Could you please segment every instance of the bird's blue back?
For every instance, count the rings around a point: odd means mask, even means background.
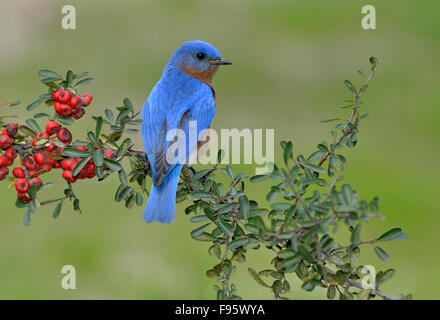
[[[175,216],[175,199],[179,177],[182,165],[195,149],[201,133],[210,126],[215,110],[215,95],[212,87],[211,80],[218,66],[231,63],[221,57],[220,53],[210,44],[200,41],[191,41],[184,44],[174,53],[166,67],[161,78],[153,88],[142,109],[143,122],[142,127],[142,137],[144,146],[151,168],[153,184],[144,213],[144,219],[148,222],[158,221],[164,223],[169,223],[173,221]],[[168,141],[167,134],[176,129],[183,130],[186,139],[184,157],[181,156],[173,162],[167,161],[167,152],[172,142]],[[192,139],[193,132],[190,122],[194,122],[197,128],[196,136]]]
[[[209,127],[214,116],[215,110],[215,103],[212,90],[208,85],[178,69],[169,68],[167,66],[162,77],[155,86],[150,95],[146,101],[142,110],[142,114],[144,121],[142,131],[144,148],[147,154],[150,164],[154,164],[158,156],[162,156],[167,149],[169,142],[165,140],[167,131],[174,129],[182,129],[185,133],[188,143],[189,139],[188,121],[192,120],[197,122],[197,136],[202,131]],[[152,169],[153,181],[155,181],[157,172],[156,173],[157,166],[152,165]],[[194,145],[190,146],[187,143],[187,148],[186,152],[187,156],[193,151]]]

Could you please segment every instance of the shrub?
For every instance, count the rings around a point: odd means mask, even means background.
[[[292,289],[286,276],[293,274],[300,279],[304,290],[311,291],[318,287],[327,289],[327,298],[354,299],[370,299],[378,296],[387,299],[409,299],[411,295],[391,296],[379,290],[379,286],[394,275],[395,269],[380,271],[372,277],[374,285],[367,286],[361,281],[369,276],[358,262],[361,248],[370,245],[381,260],[388,261],[390,257],[382,247],[382,242],[407,239],[407,235],[399,228],[392,229],[373,239],[362,240],[361,233],[364,222],[383,215],[379,213],[379,199],[363,200],[349,183],[340,184],[348,162],[341,152],[357,145],[361,122],[368,114],[361,114],[362,98],[381,63],[377,58],[370,57],[370,74],[358,73],[366,79],[359,89],[348,80],[344,82],[352,98],[342,107],[352,110],[348,119],[335,118],[323,120],[323,123],[336,121],[330,140],[321,142],[310,155],[295,154],[292,142],[282,141],[283,164],[274,164],[271,174],[248,177],[243,173],[236,174],[231,166],[216,165],[211,168],[198,171],[193,166],[184,166],[176,201],[192,201],[185,211],[191,222],[201,224],[190,233],[193,239],[209,243],[208,253],[218,258],[220,262],[206,272],[207,277],[217,280],[215,288],[218,299],[239,299],[237,288],[231,281],[231,277],[239,264],[244,262],[249,250],[267,249],[273,252],[272,269],[258,271],[249,267],[250,276],[261,286],[271,291],[275,299],[285,299],[285,294]],[[4,130],[0,140],[0,180],[6,178],[16,156],[18,164],[9,180],[18,190],[17,208],[24,208],[24,224],[29,226],[31,216],[40,206],[55,203],[53,218],[59,217],[64,202],[70,200],[75,210],[81,212],[79,199],[72,186],[79,180],[88,179],[104,180],[112,173],[118,174],[120,182],[115,194],[115,202],[124,202],[127,208],[143,205],[143,196],[148,195],[147,182],[151,174],[145,153],[134,149],[132,141],[124,134],[137,134],[142,121],[128,98],[114,111],[106,109],[105,115],[93,118],[97,124],[82,139],[74,141],[67,127],[81,118],[92,99],[90,94],[79,95],[78,88],[92,81],[87,73],[75,74],[69,70],[64,78],[51,70],[39,70],[42,80],[49,92],[41,94],[37,100],[26,107],[30,112],[43,103],[55,109],[52,114],[37,113],[23,125],[7,123],[8,116],[0,118]],[[40,177],[52,170],[59,170],[67,185],[63,195],[55,200],[39,201],[40,193],[55,184],[43,182]],[[245,192],[246,183],[264,183],[264,188],[269,181],[271,185],[265,200],[270,203],[270,208],[260,207],[261,199],[252,200]],[[333,236],[340,229],[349,229],[350,240],[344,244],[337,243]],[[230,180],[226,184],[217,179],[217,174],[224,174]],[[42,130],[37,122],[47,118],[46,130]],[[220,151],[217,158],[219,164],[224,152]],[[4,106],[11,107],[19,103],[13,102]]]

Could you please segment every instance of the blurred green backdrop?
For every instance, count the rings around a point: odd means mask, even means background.
[[[76,72],[90,71],[96,81],[86,89],[94,94],[95,99],[85,118],[73,131],[79,137],[92,125],[91,115],[102,113],[106,107],[118,107],[124,97],[130,97],[139,110],[173,51],[185,41],[197,39],[212,42],[225,57],[235,62],[232,67],[220,70],[215,79],[218,100],[214,128],[276,128],[276,140],[292,139],[295,152],[309,152],[318,143],[328,138],[331,125],[318,123],[320,119],[347,114],[339,106],[348,95],[342,81],[346,79],[361,80],[355,75],[358,69],[367,69],[369,54],[379,56],[384,62],[364,99],[372,116],[362,123],[359,146],[346,154],[350,164],[345,176],[365,199],[380,195],[387,220],[373,220],[364,231],[364,237],[374,237],[394,226],[401,226],[410,236],[407,241],[388,243],[383,247],[392,255],[389,263],[381,262],[368,247],[364,247],[362,262],[381,268],[395,267],[398,273],[383,288],[388,294],[413,293],[416,299],[440,298],[440,282],[436,275],[440,256],[437,245],[439,221],[439,169],[440,107],[438,94],[440,21],[438,17],[440,1],[424,1],[422,6],[414,1],[305,1],[224,0],[220,1],[97,1],[1,0],[0,8],[0,102],[19,99],[24,103],[15,110],[3,112],[25,116],[24,106],[45,90],[36,73],[42,67],[64,72],[70,68]],[[66,205],[57,221],[51,218],[52,207],[42,208],[32,219],[31,227],[22,226],[22,211],[14,207],[15,192],[2,183],[0,218],[0,298],[63,299],[69,298],[138,299],[214,299],[213,281],[205,276],[205,271],[217,261],[207,254],[207,245],[192,240],[188,234],[193,228],[179,206],[176,223],[171,225],[145,224],[141,218],[142,208],[128,209],[112,201],[117,182],[114,178],[105,183],[88,182],[76,185],[85,213],[82,217]],[[271,299],[270,292],[258,286],[247,274],[248,265],[261,269],[269,267],[270,255],[261,250],[251,254],[234,278],[242,297],[253,299]],[[366,31],[361,28],[361,7],[366,4],[376,5],[378,30]],[[77,271],[77,291],[63,290],[60,285],[62,265],[73,264]],[[61,6],[73,3],[77,12],[77,30],[62,30],[61,25]],[[324,291],[318,290],[311,294],[302,291],[295,281],[290,298],[324,298]],[[264,193],[254,187],[255,198],[264,197]],[[253,174],[253,167],[245,167],[247,174]],[[51,190],[46,196],[56,195],[57,190]],[[61,183],[53,174],[51,180]]]

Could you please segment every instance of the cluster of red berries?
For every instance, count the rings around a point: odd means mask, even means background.
[[[62,174],[63,178],[72,183],[76,182],[78,180],[87,179],[91,179],[96,176],[95,169],[94,159],[89,160],[81,171],[75,176],[73,173],[73,171],[76,166],[81,160],[81,158],[67,158],[61,161],[61,165],[64,170]],[[104,149],[104,158],[111,159],[115,157],[116,153],[113,149]],[[84,151],[92,151],[83,146],[77,146],[76,149]],[[103,167],[104,171],[106,169],[105,164]]]
[[[5,150],[4,155],[0,155],[0,181],[5,179],[9,173],[8,167],[12,165],[17,156],[17,152],[12,146],[14,138],[18,132],[18,124],[8,124],[6,128],[4,129],[0,138],[0,148]]]
[[[12,171],[13,176],[16,178],[15,187],[18,194],[17,196],[20,201],[28,203],[32,201],[29,194],[30,188],[34,185],[41,187],[43,183],[42,179],[37,176],[55,169],[63,169],[62,177],[71,183],[75,182],[79,179],[91,179],[96,177],[94,160],[93,158],[84,166],[80,172],[74,175],[74,169],[81,160],[81,158],[67,158],[62,156],[64,148],[70,147],[73,138],[71,133],[67,128],[61,127],[57,121],[49,121],[46,125],[45,130],[36,134],[32,141],[30,151],[26,155],[21,157],[21,166],[15,167]],[[80,119],[85,113],[84,108],[90,104],[93,98],[90,94],[86,94],[79,96],[74,94],[69,91],[60,89],[52,93],[52,97],[56,114],[63,117],[71,117],[75,119]],[[0,155],[0,181],[6,178],[9,173],[9,167],[13,165],[14,161],[18,155],[18,151],[22,152],[23,146],[15,142],[19,129],[19,124],[8,124],[3,130],[2,135],[0,135],[0,149],[4,150]],[[116,156],[116,152],[111,149],[103,149],[104,158],[111,159]],[[75,146],[76,149],[90,152],[95,150],[89,150],[84,146]],[[106,170],[105,165],[102,169]]]
[[[87,93],[81,96],[74,95],[69,91],[60,89],[52,93],[51,97],[54,102],[54,108],[56,112],[59,116],[66,117],[71,117],[75,119],[80,119],[85,113],[84,107],[86,107],[92,102],[93,96]]]
[[[17,180],[15,186],[18,193],[18,199],[29,204],[31,200],[28,194],[29,190],[32,185],[42,186],[43,182],[42,179],[36,176],[43,171],[48,172],[54,169],[63,169],[62,177],[73,184],[79,179],[91,179],[96,176],[94,160],[93,157],[75,177],[73,171],[82,158],[61,158],[64,148],[71,145],[72,139],[72,133],[66,128],[61,127],[57,121],[49,121],[46,126],[46,130],[38,133],[34,138],[32,142],[32,155],[25,156],[21,167],[17,167],[13,169],[12,173]],[[3,130],[3,134],[0,138],[0,148],[5,149],[5,156],[0,155],[0,180],[4,179],[9,173],[8,166],[12,165],[17,156],[17,151],[12,147],[14,138],[18,131],[18,124],[10,124]],[[116,153],[113,149],[104,149],[104,157],[110,159],[115,157]],[[76,149],[84,151],[92,151],[83,146],[75,146]],[[106,169],[104,165],[103,169]]]
[[[72,135],[67,128],[63,128],[55,121],[49,121],[46,126],[46,131],[39,132],[34,138],[32,142],[33,150],[32,148],[33,154],[24,157],[22,167],[17,167],[13,169],[12,174],[18,179],[15,184],[15,187],[18,193],[18,199],[24,202],[30,202],[31,200],[26,193],[28,192],[30,187],[35,184],[41,186],[43,182],[40,177],[34,177],[42,171],[48,172],[53,169],[62,168],[61,161],[53,159],[52,155],[58,155],[59,158],[64,148],[57,146],[59,143],[55,144],[56,140],[60,141],[62,146],[68,146],[72,141]],[[5,130],[10,126],[10,124]]]

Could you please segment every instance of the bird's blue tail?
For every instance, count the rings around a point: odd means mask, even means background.
[[[169,175],[158,188],[153,185],[149,196],[147,204],[144,210],[143,217],[148,224],[156,221],[169,224],[175,220],[175,205],[177,188],[182,165],[177,165]]]

